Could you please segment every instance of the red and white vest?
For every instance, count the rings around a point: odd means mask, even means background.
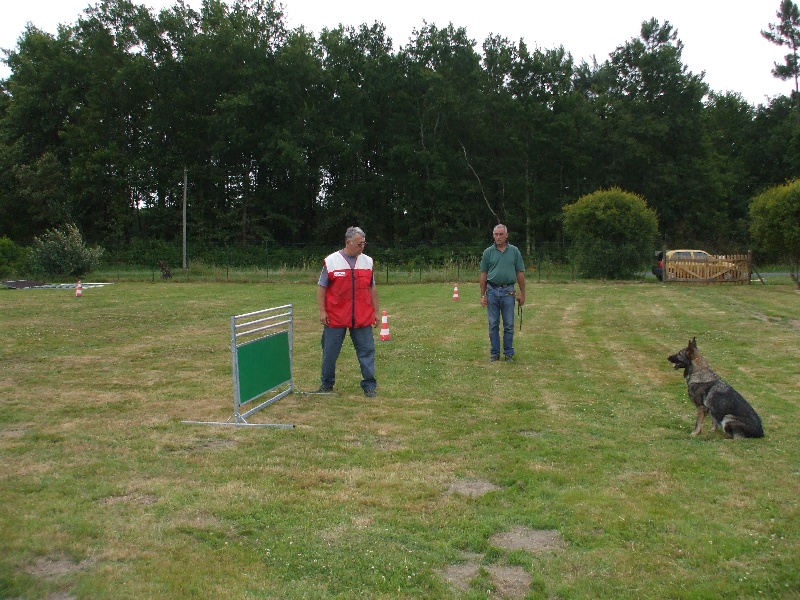
[[[325,307],[329,320],[329,326],[337,328],[354,328],[372,326],[375,321],[375,312],[372,304],[371,287],[373,279],[373,260],[368,256],[361,254],[357,258],[353,269],[339,251],[327,256],[324,262],[328,275],[328,284],[325,301]]]

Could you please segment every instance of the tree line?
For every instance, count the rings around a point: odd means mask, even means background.
[[[492,34],[477,48],[463,27],[423,24],[398,50],[380,23],[324,29],[317,37],[302,27],[289,30],[280,6],[271,0],[204,0],[199,13],[180,1],[156,14],[128,0],[105,0],[53,35],[29,25],[4,59],[12,74],[0,83],[0,235],[25,244],[51,228],[75,223],[89,243],[119,246],[143,240],[180,241],[185,197],[188,235],[196,244],[340,243],[345,227],[358,223],[373,242],[404,247],[488,238],[497,221],[508,224],[516,244],[528,251],[563,239],[563,207],[596,190],[619,188],[642,196],[658,216],[659,234],[671,242],[732,250],[747,247],[751,198],[800,174],[800,120],[793,93],[753,106],[735,91],[716,92],[682,63],[683,45],[674,26],[652,18],[602,62],[576,62],[566,48],[543,49]]]

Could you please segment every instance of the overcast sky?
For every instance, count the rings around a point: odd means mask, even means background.
[[[396,47],[406,44],[413,30],[422,26],[424,21],[444,28],[449,23],[466,28],[468,35],[480,45],[489,34],[498,34],[514,42],[523,39],[530,48],[552,49],[562,45],[576,60],[596,58],[602,63],[614,49],[638,35],[641,23],[652,18],[671,23],[684,43],[683,63],[695,74],[705,72],[704,80],[717,92],[737,91],[750,103],[759,104],[779,94],[789,95],[794,83],[779,81],[770,73],[775,62],[783,63],[785,50],[765,40],[759,32],[775,22],[780,0],[747,0],[740,2],[709,0],[560,0],[494,0],[484,3],[443,0],[287,0],[283,3],[289,28],[302,26],[316,34],[324,27],[382,22]],[[86,7],[96,3],[82,0],[0,0],[0,48],[14,48],[27,22],[54,35],[58,23],[73,24]],[[173,5],[173,0],[141,0],[137,2],[156,10]],[[186,0],[186,4],[198,10],[202,0]],[[5,65],[0,65],[0,78],[10,75]]]

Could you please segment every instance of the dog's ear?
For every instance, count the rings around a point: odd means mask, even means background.
[[[691,341],[689,343],[689,348],[691,348],[695,350],[697,349],[696,337],[693,337]]]

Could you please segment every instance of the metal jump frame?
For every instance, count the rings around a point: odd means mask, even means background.
[[[295,388],[292,376],[293,324],[293,304],[281,306],[230,317],[234,399],[234,414],[224,422],[192,421],[181,421],[190,424],[225,425],[260,427],[294,428],[294,424],[248,423],[247,418],[291,393]],[[250,371],[255,366],[251,364],[240,365],[240,351],[249,346],[262,345],[271,338],[284,333],[288,335],[288,357],[278,356],[278,360],[258,362],[255,373]],[[271,393],[270,397],[242,413],[242,405]],[[242,377],[248,382],[248,389],[252,397],[242,398]],[[258,354],[255,359],[264,358]],[[278,372],[269,371],[274,367]]]

